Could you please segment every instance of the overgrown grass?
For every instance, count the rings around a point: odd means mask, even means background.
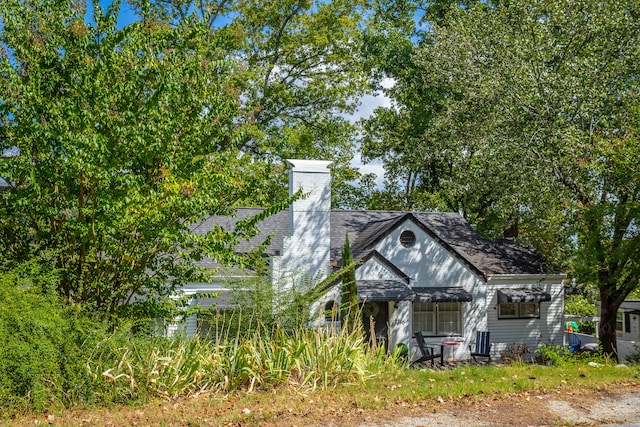
[[[560,348],[544,348],[543,359],[553,361],[553,366],[514,364],[510,366],[494,367],[467,366],[445,371],[406,369],[399,355],[389,357],[382,348],[371,348],[360,332],[315,330],[301,326],[290,328],[252,324],[231,328],[223,323],[214,325],[213,339],[159,338],[124,327],[110,333],[75,309],[57,301],[54,296],[30,291],[29,285],[22,285],[18,276],[0,277],[0,296],[4,302],[0,309],[0,413],[5,416],[67,408],[106,406],[115,403],[139,405],[153,399],[170,399],[192,396],[207,392],[219,396],[286,389],[296,393],[339,396],[356,401],[358,406],[379,408],[393,400],[413,402],[423,399],[453,398],[526,391],[551,390],[557,387],[590,385],[620,381],[638,381],[640,369],[636,366],[621,368],[598,356],[585,360],[577,358]]]
[[[358,382],[382,372],[394,372],[400,368],[401,362],[379,350],[369,349],[359,333],[332,333],[300,327],[290,332],[279,328],[271,330],[259,328],[250,336],[221,337],[217,342],[196,337],[188,339],[183,338],[143,340],[133,338],[123,346],[121,341],[116,340],[117,348],[108,340],[100,344],[86,363],[96,388],[105,396],[110,396],[122,401],[152,397],[172,398],[197,394],[206,391],[225,393],[238,390],[250,391],[284,386],[308,390],[331,388],[341,383]]]
[[[253,391],[284,387],[307,391],[332,388],[339,384],[361,382],[370,376],[396,371],[402,364],[397,357],[389,357],[380,349],[370,349],[361,332],[342,331],[337,333],[309,329],[300,322],[294,327],[290,321],[286,326],[273,322],[266,326],[258,322],[241,324],[241,319],[227,319],[215,325],[214,339],[176,337],[169,339],[151,336],[147,328],[121,324],[115,332],[108,332],[105,325],[92,319],[78,307],[71,306],[29,279],[28,275],[7,273],[0,275],[0,369],[0,415],[12,415],[27,412],[41,412],[67,407],[102,406],[114,403],[139,404],[154,398],[166,399],[190,396],[208,391],[223,394],[235,391]]]
[[[399,370],[403,364],[398,358],[390,357],[381,349],[371,349],[359,333],[332,333],[300,327],[290,331],[277,327],[269,329],[257,327],[250,335],[220,336],[216,342],[208,339],[178,337],[169,339],[136,334],[127,329],[105,336],[100,340],[92,339],[78,344],[73,353],[66,354],[73,359],[62,361],[58,356],[51,371],[38,370],[40,365],[29,361],[35,372],[26,380],[13,378],[13,383],[21,388],[6,388],[3,395],[16,397],[1,404],[0,409],[7,415],[23,412],[48,410],[83,405],[105,405],[113,403],[143,403],[154,398],[168,399],[191,396],[205,392],[224,394],[236,391],[268,390],[283,387],[300,391],[326,390],[345,383],[360,383],[370,377]],[[61,370],[66,363],[76,371],[73,377],[62,377]],[[13,358],[10,363],[19,365],[20,361]],[[9,365],[5,359],[0,364]]]

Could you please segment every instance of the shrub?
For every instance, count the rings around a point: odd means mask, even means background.
[[[83,350],[101,334],[99,327],[85,316],[75,307],[68,305],[55,294],[46,290],[47,286],[34,286],[38,281],[18,272],[0,274],[0,377],[0,410],[4,412],[17,409],[27,409],[42,410],[49,407],[81,401],[90,400],[89,377],[83,362]]]
[[[559,345],[547,345],[543,343],[534,353],[539,356],[542,364],[553,365],[557,365],[566,362],[570,358],[574,355],[567,349],[569,348]]]
[[[499,353],[502,359],[506,363],[510,363],[514,362],[523,363],[525,355],[530,353],[530,350],[528,346],[522,343],[512,343],[503,351]]]
[[[640,364],[640,347],[638,344],[634,344],[633,348],[631,352],[626,358],[626,362],[636,364]]]

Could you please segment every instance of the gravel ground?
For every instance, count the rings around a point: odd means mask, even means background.
[[[584,394],[562,395],[531,395],[525,394],[512,396],[492,402],[478,402],[465,406],[456,406],[422,416],[408,416],[379,423],[362,423],[359,427],[377,427],[398,426],[402,427],[443,426],[536,426],[556,425],[603,426],[640,426],[640,390],[633,386],[632,391],[610,390]]]

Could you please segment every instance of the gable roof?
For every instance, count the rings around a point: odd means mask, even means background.
[[[360,210],[332,210],[330,216],[330,257],[333,264],[339,261],[346,233],[352,243],[351,248],[355,259],[364,259],[370,256],[376,243],[406,221],[412,221],[460,260],[482,276],[506,275],[544,274],[546,270],[542,257],[533,248],[521,246],[508,239],[491,240],[480,235],[458,213],[412,212]],[[280,255],[284,237],[289,236],[291,219],[289,210],[283,210],[258,223],[258,234],[248,241],[241,242],[235,249],[239,252],[247,252],[270,237],[270,242],[265,251],[267,255]],[[231,231],[239,220],[263,212],[261,208],[238,208],[236,217],[220,216],[212,216],[201,222],[192,226],[193,232],[206,233],[216,225]]]
[[[383,266],[388,269],[388,271],[395,275],[407,284],[409,284],[410,280],[409,276],[401,270],[376,250],[372,250],[367,253],[362,259],[363,263],[366,263],[369,259],[374,259],[378,262]]]

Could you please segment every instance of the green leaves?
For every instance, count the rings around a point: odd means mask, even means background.
[[[1,35],[3,58],[0,64],[0,106],[1,150],[11,154],[0,159],[0,174],[11,186],[3,196],[0,214],[1,245],[6,258],[15,263],[43,253],[53,254],[52,266],[60,272],[59,291],[69,300],[84,302],[103,318],[117,317],[124,304],[164,296],[186,281],[202,278],[202,272],[192,266],[191,254],[228,261],[238,238],[234,233],[220,233],[194,240],[188,226],[212,214],[229,214],[237,203],[260,191],[255,180],[249,188],[242,179],[249,163],[238,155],[246,134],[240,126],[239,95],[230,81],[237,62],[228,59],[229,38],[215,39],[200,22],[187,19],[179,21],[175,27],[152,22],[135,22],[120,30],[115,27],[117,8],[110,8],[106,13],[96,6],[95,26],[84,23],[83,11],[74,10],[70,3],[30,2],[2,2],[0,17],[4,25]],[[144,298],[132,300],[134,293]]]
[[[487,7],[483,2],[448,10],[409,62],[417,78],[400,75],[398,116],[406,127],[383,127],[387,122],[382,113],[377,114],[384,130],[408,129],[416,139],[402,147],[403,138],[382,133],[372,126],[372,136],[380,138],[379,147],[389,140],[396,149],[389,163],[407,179],[407,201],[414,207],[418,188],[427,190],[421,199],[433,204],[431,196],[445,194],[446,208],[461,211],[485,234],[525,238],[545,254],[550,263],[567,268],[583,282],[597,284],[605,312],[614,313],[621,302],[640,281],[637,259],[640,237],[637,229],[639,192],[637,166],[629,160],[638,157],[637,108],[639,45],[638,2],[597,3],[588,0],[568,3],[561,0],[516,0]],[[616,331],[608,314],[601,335],[611,353]],[[437,169],[435,185],[428,187],[426,179],[436,160],[442,158],[444,167]]]
[[[337,191],[347,182],[359,179],[359,174],[348,165],[353,156],[355,128],[345,117],[353,112],[361,96],[368,87],[367,65],[362,62],[363,24],[369,2],[360,0],[343,0],[321,1],[295,0],[262,1],[178,0],[145,2],[136,0],[132,4],[151,22],[176,24],[183,15],[199,20],[210,32],[212,38],[232,37],[237,43],[228,52],[229,56],[238,60],[239,66],[230,76],[230,83],[240,95],[242,115],[240,121],[247,126],[247,135],[242,144],[243,153],[253,159],[276,165],[286,158],[332,159],[335,172],[334,187]],[[286,198],[285,176],[282,168],[269,165],[265,167],[278,174],[271,178],[269,191],[264,193],[264,199]],[[248,199],[244,204],[258,206],[264,202],[259,199]],[[343,203],[344,198],[333,202]],[[263,167],[257,164],[258,171]]]

